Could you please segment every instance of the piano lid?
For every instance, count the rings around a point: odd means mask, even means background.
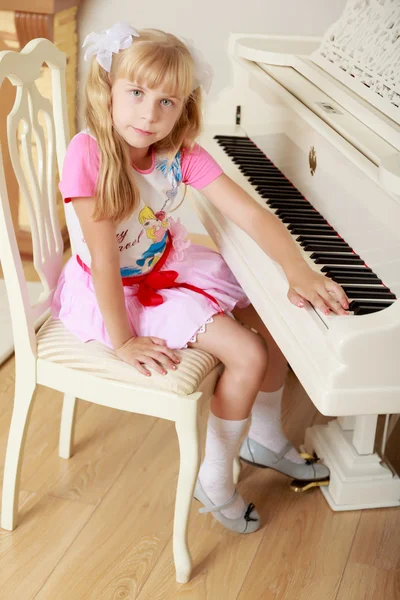
[[[304,86],[299,79],[299,95],[294,88],[290,91],[296,96],[303,95],[309,81],[318,88],[365,126],[377,134],[387,145],[388,151],[381,154],[379,161],[379,177],[382,185],[396,195],[400,196],[400,0],[348,0],[345,10],[337,22],[332,25],[323,38],[292,36],[246,35],[232,34],[230,42],[230,51],[232,55],[258,64],[261,68],[284,86],[291,69],[304,77]],[[324,110],[329,113],[329,102],[324,102]]]

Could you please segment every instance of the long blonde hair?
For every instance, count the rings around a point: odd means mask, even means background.
[[[93,56],[90,66],[85,91],[85,118],[87,125],[97,141],[100,154],[100,165],[95,195],[96,203],[94,219],[106,218],[118,222],[129,217],[139,204],[139,192],[133,178],[129,155],[129,146],[113,127],[112,118],[112,83],[118,78],[125,78],[150,88],[162,87],[165,92],[173,96],[185,98],[182,113],[169,135],[155,144],[154,149],[167,155],[170,162],[181,148],[191,150],[201,130],[201,91],[199,87],[193,90],[194,84],[194,67],[193,60],[185,44],[172,34],[153,29],[139,30],[140,37],[135,38],[131,46],[114,55],[110,74],[103,69]]]

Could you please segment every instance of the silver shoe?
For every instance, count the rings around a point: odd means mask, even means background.
[[[255,508],[254,504],[250,503],[241,516],[235,519],[231,519],[224,516],[220,511],[232,505],[236,499],[238,494],[237,490],[228,502],[219,506],[213,504],[207,495],[198,478],[196,483],[194,495],[195,499],[202,503],[204,507],[199,509],[199,513],[206,513],[211,512],[215,518],[217,520],[228,529],[240,533],[251,533],[257,531],[261,525],[260,517]]]
[[[290,442],[278,453],[276,453],[248,437],[246,437],[241,446],[240,451],[240,457],[243,461],[258,467],[265,468],[271,468],[296,480],[305,481],[320,481],[329,477],[330,471],[325,465],[311,461],[307,461],[303,464],[294,463],[284,457],[292,447]]]

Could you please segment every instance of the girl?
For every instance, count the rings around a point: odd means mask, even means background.
[[[205,452],[194,495],[226,528],[247,534],[260,528],[260,520],[253,504],[246,504],[233,486],[232,463],[252,410],[252,424],[239,455],[259,467],[270,467],[299,479],[320,479],[329,475],[326,466],[306,464],[284,435],[280,426],[280,405],[287,366],[283,356],[219,253],[189,243],[183,226],[170,215],[182,200],[182,182],[200,190],[218,209],[249,233],[267,254],[282,266],[289,282],[288,300],[301,307],[306,300],[327,313],[345,314],[349,304],[341,286],[309,269],[284,226],[224,174],[208,153],[195,143],[201,127],[201,86],[205,87],[211,73],[196,51],[172,35],[156,30],[136,31],[127,25],[119,24],[100,34],[90,34],[85,41],[90,66],[86,88],[86,121],[89,128],[72,138],[65,159],[60,188],[65,202],[69,229],[74,253],[61,275],[53,300],[53,314],[83,341],[96,340],[113,347],[118,357],[148,377],[152,369],[165,375],[180,363],[176,349],[188,347],[198,348],[217,356],[226,365],[212,398]]]

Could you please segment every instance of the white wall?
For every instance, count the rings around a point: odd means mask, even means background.
[[[215,77],[209,97],[211,102],[222,89],[230,83],[230,65],[226,53],[227,40],[229,32],[294,34],[303,35],[322,35],[342,12],[347,0],[201,0],[194,2],[187,0],[142,0],[138,2],[130,0],[86,0],[81,5],[79,19],[80,44],[88,33],[108,28],[117,21],[126,21],[136,28],[154,27],[192,39],[213,66]],[[182,210],[181,217],[191,232],[204,233],[204,230],[187,206]],[[84,81],[87,67],[81,51],[79,63],[80,82]],[[80,94],[83,89],[80,83]]]

